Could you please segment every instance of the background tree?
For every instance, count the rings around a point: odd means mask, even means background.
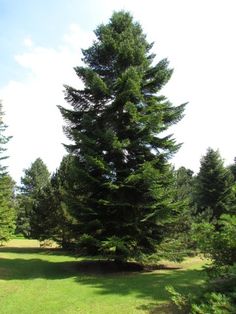
[[[190,169],[188,169],[184,167],[180,167],[179,169],[175,170],[175,174],[176,194],[176,199],[179,200],[183,200],[190,204],[193,202],[194,179],[194,172]]]
[[[48,171],[47,167],[41,158],[37,158],[31,165],[28,169],[24,170],[25,174],[21,179],[21,192],[25,194],[34,196],[40,190],[45,186],[46,186],[49,181],[50,175],[49,171]]]
[[[173,223],[171,227],[170,233],[172,233],[172,237],[174,240],[178,240],[179,244],[177,242],[172,249],[172,254],[178,254],[175,253],[176,249],[183,254],[190,253],[195,247],[192,240],[190,236],[191,226],[193,222],[193,218],[195,210],[194,201],[193,194],[194,196],[195,181],[195,177],[193,171],[184,167],[180,167],[180,168],[174,171],[174,188],[175,192],[174,195],[174,199],[178,205],[177,208],[178,210],[176,216],[177,216]]]
[[[125,259],[131,256],[135,257],[155,252],[156,246],[164,236],[165,225],[169,222],[174,205],[172,187],[172,172],[167,160],[176,152],[179,147],[170,135],[164,136],[163,131],[180,120],[184,109],[184,105],[175,107],[163,96],[159,94],[162,87],[167,83],[171,76],[172,70],[168,68],[168,62],[165,58],[153,66],[155,55],[150,52],[152,44],[148,43],[140,25],[134,21],[128,12],[118,12],[113,14],[108,24],[99,26],[95,32],[97,39],[91,47],[83,51],[85,67],[75,67],[76,74],[84,82],[84,89],[80,91],[66,85],[66,100],[73,106],[71,110],[60,107],[61,112],[67,124],[65,131],[73,143],[67,146],[69,152],[76,157],[76,171],[78,180],[73,192],[77,197],[77,203],[72,206],[78,220],[78,237],[80,249],[84,248],[87,253],[97,254],[116,259]]]
[[[233,205],[235,202],[235,193],[233,190],[233,179],[232,175],[228,169],[224,167],[223,161],[218,151],[214,151],[213,149],[209,148],[207,151],[206,155],[202,157],[200,169],[199,173],[197,177],[196,192],[196,199],[197,209],[198,213],[209,212],[212,219],[214,218],[218,220],[221,215],[225,213],[230,213],[233,209]]]
[[[73,166],[73,156],[68,155],[63,158],[59,168],[52,176],[50,182],[38,191],[36,199],[33,208],[34,217],[32,218],[33,232],[34,237],[40,240],[52,239],[58,243],[62,247],[67,249],[73,247],[75,238],[74,231],[77,225],[75,218],[71,215],[69,209],[68,209],[77,197],[71,193],[73,182],[74,171]]]
[[[78,181],[74,162],[76,161],[72,155],[68,155],[63,157],[62,161],[59,168],[52,177],[51,182],[52,187],[54,192],[54,210],[56,213],[56,217],[52,220],[56,221],[55,228],[53,235],[53,239],[57,242],[64,248],[70,248],[74,247],[77,230],[78,226],[77,225],[76,215],[77,211],[73,213],[73,209],[77,207],[76,206],[78,202],[77,199],[78,195],[73,192],[77,189],[74,189],[74,185],[76,185]]]
[[[2,176],[0,176],[0,244],[3,242],[8,241],[14,232],[15,228],[15,219],[16,217],[14,199],[14,183],[10,176],[6,175]]]
[[[31,165],[28,169],[25,170],[25,175],[21,178],[20,195],[18,195],[18,204],[17,227],[17,232],[21,233],[27,237],[32,237],[34,233],[34,229],[37,224],[37,209],[36,204],[38,200],[41,195],[40,194],[44,187],[48,185],[50,178],[50,174],[47,167],[41,159],[37,158]]]
[[[229,166],[229,170],[230,170],[234,178],[234,182],[236,183],[236,156],[234,159],[234,163]]]
[[[13,181],[7,173],[7,168],[3,161],[8,158],[5,154],[6,146],[10,138],[4,134],[7,127],[3,122],[3,118],[4,114],[2,109],[2,105],[0,102],[0,245],[4,241],[8,240],[14,231],[15,227],[15,217],[14,198],[13,200],[14,192],[14,185]]]

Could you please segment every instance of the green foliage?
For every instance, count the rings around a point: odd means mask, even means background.
[[[210,280],[208,284],[206,292],[202,296],[184,295],[180,294],[173,288],[168,288],[169,293],[172,295],[172,301],[182,313],[202,314],[209,313],[216,314],[231,313],[235,313],[236,309],[236,225],[236,219],[235,215],[228,215],[224,214],[215,224],[206,221],[195,223],[193,225],[193,238],[196,242],[199,250],[208,258],[213,262],[204,269],[206,269]]]
[[[33,204],[33,199],[23,194],[17,194],[16,197],[16,210],[17,214],[16,225],[16,235],[22,235],[27,238],[31,237],[30,236],[31,229],[30,224],[30,218],[32,210]]]
[[[24,176],[21,178],[21,182],[20,193],[17,197],[17,205],[18,209],[17,218],[17,227],[16,232],[23,235],[27,237],[37,237],[38,233],[38,226],[41,222],[42,217],[39,213],[40,209],[39,209],[38,205],[43,194],[43,190],[49,183],[50,174],[46,166],[43,161],[38,157],[25,172]]]
[[[37,158],[31,165],[29,168],[24,170],[25,174],[24,175],[21,179],[21,192],[26,195],[30,196],[34,196],[35,195],[45,186],[46,186],[49,181],[50,174],[47,168],[47,167],[42,160],[43,159]]]
[[[212,223],[204,222],[193,225],[193,236],[195,240],[198,244],[198,247],[202,253],[213,261],[214,266],[222,267],[236,263],[236,216],[226,215],[221,215],[221,219],[217,222],[220,228],[216,228]]]
[[[4,242],[9,240],[13,233],[14,233],[15,227],[15,217],[14,196],[14,183],[10,177],[7,175],[3,175],[5,176],[0,176],[0,245]]]
[[[236,313],[236,307],[236,230],[235,201],[235,191],[233,181],[229,169],[225,168],[222,160],[218,152],[208,148],[207,155],[202,158],[200,171],[197,178],[194,195],[199,215],[194,218],[194,222],[191,225],[191,239],[195,244],[200,253],[201,253],[211,261],[211,264],[206,266],[205,268],[209,277],[207,288],[205,293],[200,295],[183,295],[179,293],[173,288],[167,288],[172,297],[172,301],[176,306],[176,312],[198,314],[211,314]]]
[[[182,201],[182,200],[186,202],[189,207],[193,201],[193,196],[194,184],[194,180],[193,171],[184,167],[180,167],[179,169],[175,170],[175,180],[174,182],[176,186],[176,199]]]
[[[136,249],[137,244],[135,242],[131,237],[125,236],[123,238],[115,236],[111,236],[113,237],[108,238],[104,241],[102,243],[100,250],[104,256],[105,256],[116,261],[121,261],[126,260],[131,256],[135,257]]]
[[[172,232],[172,238],[169,242],[173,244],[171,250],[171,244],[169,249],[170,255],[172,250],[172,255],[176,254],[176,256],[184,256],[188,251],[190,255],[195,249],[193,242],[190,235],[191,228],[195,211],[194,197],[195,181],[196,180],[193,175],[193,171],[184,167],[180,167],[180,168],[174,171],[174,177],[173,184],[175,193],[174,194],[174,199],[179,206],[176,206],[175,219],[172,224],[170,232]],[[174,245],[175,241],[176,243],[175,247]]]
[[[80,254],[85,254],[83,255],[91,256],[96,255],[96,254],[99,249],[101,245],[97,239],[92,236],[87,234],[83,234],[79,239],[78,244],[77,242],[79,249],[80,247]]]
[[[183,233],[181,234],[180,230],[176,230],[180,224],[179,218],[174,222],[175,226],[175,230],[170,230],[167,238],[160,243],[157,247],[157,254],[152,255],[149,258],[149,260],[153,259],[157,255],[158,260],[157,258],[156,261],[157,261],[161,259],[176,262],[181,262],[183,261],[185,257],[190,256],[192,255],[192,251],[189,247],[189,243],[188,238],[189,234],[187,233]]]
[[[229,215],[223,215],[219,221],[216,228],[213,224],[205,222],[194,226],[194,236],[199,248],[203,254],[212,260],[212,264],[206,268],[208,274],[211,279],[209,287],[209,291],[217,292],[220,295],[212,293],[212,299],[208,300],[205,297],[206,303],[201,304],[198,313],[205,313],[200,311],[200,309],[204,309],[212,306],[212,309],[225,306],[225,312],[222,313],[234,313],[236,309],[236,255],[236,217]],[[222,312],[216,310],[215,312],[208,312],[211,313],[220,313]],[[235,310],[230,311],[232,306]]]
[[[197,209],[199,213],[208,212],[211,218],[217,220],[222,214],[227,213],[233,212],[235,209],[235,192],[233,188],[233,178],[229,170],[224,167],[223,161],[218,151],[214,151],[213,149],[209,148],[206,154],[201,161],[201,165],[199,173],[197,177],[196,192],[196,199]]]
[[[7,127],[3,122],[3,118],[4,114],[2,110],[2,105],[0,102],[0,244],[1,244],[9,239],[13,233],[15,228],[15,219],[14,196],[14,183],[10,176],[7,173],[7,168],[4,164],[4,160],[8,157],[4,155],[6,150],[5,145],[9,142],[10,137],[5,136],[5,131]]]
[[[232,174],[234,178],[234,182],[236,182],[236,156],[234,159],[234,163],[232,164],[228,167]]]
[[[213,292],[209,293],[209,291],[199,298],[192,296],[194,295],[188,294],[187,296],[182,294],[178,292],[171,286],[167,286],[166,289],[170,295],[172,303],[176,306],[175,313],[188,314],[235,314],[236,306],[231,302],[230,298],[223,294]]]
[[[176,291],[173,286],[166,286],[166,291],[170,294],[172,303],[176,306],[176,313],[188,314],[192,313],[190,311],[191,306],[189,298],[189,296],[190,295],[186,296]]]
[[[231,304],[230,299],[223,294],[217,293],[211,292],[213,293],[208,293],[204,295],[204,299],[202,299],[200,304],[192,304],[192,309],[191,313],[194,314],[222,314],[231,314],[235,313],[236,309],[236,307],[235,306]]]
[[[21,202],[19,203],[24,207],[25,213],[28,207],[28,220],[30,231],[30,236],[43,241],[47,239],[51,239],[57,242],[64,248],[72,248],[74,241],[74,233],[77,225],[75,220],[68,209],[77,197],[71,193],[71,188],[73,185],[73,176],[74,170],[73,166],[74,158],[69,155],[63,158],[59,168],[52,176],[50,180],[46,174],[44,178],[38,178],[36,170],[36,176],[37,180],[33,180],[35,184],[35,188],[31,190],[27,190],[24,185],[24,190],[27,194],[20,195]]]
[[[174,208],[172,184],[173,176],[167,159],[175,153],[179,147],[171,136],[163,136],[163,131],[180,120],[184,109],[184,104],[175,108],[164,96],[158,95],[160,90],[168,81],[173,71],[167,67],[169,62],[165,59],[153,66],[154,56],[150,51],[152,44],[148,43],[140,25],[134,22],[130,14],[122,11],[114,13],[107,25],[100,25],[95,32],[97,39],[90,48],[83,50],[84,60],[86,67],[76,67],[75,71],[84,84],[84,89],[80,91],[66,85],[66,100],[73,106],[71,110],[60,107],[61,112],[67,124],[65,131],[68,137],[74,143],[66,146],[68,150],[75,158],[75,171],[77,178],[72,180],[70,193],[74,196],[74,202],[69,201],[69,210],[78,222],[77,240],[80,245],[85,243],[83,239],[95,239],[100,243],[96,253],[110,258],[111,254],[125,258],[156,252],[156,246],[165,236],[166,227],[170,222],[170,215]]]
[[[5,133],[7,127],[5,124],[3,119],[4,115],[3,108],[1,102],[0,103],[0,175],[2,176],[7,175],[7,173],[6,169],[7,169],[6,165],[4,165],[4,161],[9,157],[5,155],[6,148],[5,146],[11,138],[11,136],[6,136]]]
[[[72,155],[68,155],[63,158],[58,170],[54,173],[51,179],[50,185],[51,195],[46,191],[45,195],[47,198],[48,205],[45,206],[45,213],[47,213],[48,219],[50,221],[49,226],[49,237],[58,243],[64,248],[72,248],[75,243],[75,235],[77,228],[77,221],[71,213],[69,208],[72,208],[77,196],[71,193],[75,181],[74,176],[74,159]]]
[[[33,205],[31,209],[30,218],[30,223],[31,231],[30,236],[33,238],[38,239],[42,241],[46,239],[50,239],[51,231],[54,225],[54,222],[52,218],[56,218],[53,206],[54,205],[53,198],[53,189],[48,181],[47,185],[37,192],[36,196],[33,200]]]

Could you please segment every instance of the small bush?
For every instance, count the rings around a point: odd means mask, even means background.
[[[177,313],[181,313],[186,314],[190,313],[191,304],[189,296],[185,296],[179,293],[171,286],[167,286],[166,289],[171,296],[171,300],[174,306],[176,307],[175,312]]]
[[[203,301],[199,304],[192,304],[191,307],[191,312],[189,313],[196,314],[232,314],[236,313],[236,308],[231,302],[230,298],[223,294],[217,293],[211,292],[213,293],[208,293],[204,295],[204,297]]]
[[[179,293],[171,286],[165,288],[170,293],[172,302],[176,308],[175,313],[188,314],[232,314],[236,313],[236,307],[231,294],[231,297],[221,293],[211,292],[206,293],[202,296],[198,298],[191,295],[190,294],[186,296]]]
[[[92,236],[87,234],[83,234],[80,238],[77,244],[77,249],[78,247],[79,254],[84,255],[88,255],[92,256],[95,255],[98,250],[98,249],[100,246],[100,241],[99,241]]]

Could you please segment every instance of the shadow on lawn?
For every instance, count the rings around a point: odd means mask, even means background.
[[[146,303],[136,308],[150,314],[177,314],[177,308],[170,303],[170,296],[164,287],[172,285],[179,293],[187,294],[190,292],[197,295],[204,287],[205,274],[200,270],[191,270],[193,269],[185,270],[169,270],[150,272],[129,273],[125,275],[124,273],[107,276],[87,276],[77,277],[76,281],[81,284],[95,288],[98,295],[108,295],[110,294],[123,296],[130,295],[135,295],[137,299],[142,299]]]
[[[198,290],[202,283],[203,275],[200,270],[181,270],[175,271],[171,271],[163,271],[159,273],[158,271],[152,272],[131,273],[127,274],[115,274],[107,276],[84,276],[76,278],[77,282],[97,289],[97,294],[105,295],[108,294],[117,294],[122,295],[135,294],[137,297],[144,298],[148,297],[160,301],[168,300],[168,294],[164,288],[168,285],[174,285],[178,291],[185,293],[191,288]]]
[[[27,254],[31,254],[38,253],[48,255],[73,256],[74,254],[64,250],[60,248],[52,248],[34,247],[1,247],[0,245],[0,253],[12,253]]]
[[[77,261],[53,262],[36,258],[37,259],[16,259],[0,258],[0,279],[7,280],[28,280],[40,278],[50,280],[54,280],[70,278],[74,278],[75,282],[81,285],[85,285],[92,288],[95,294],[100,295],[107,295],[112,294],[124,296],[131,294],[150,302],[155,302],[148,305],[143,305],[145,308],[138,307],[150,313],[169,313],[163,311],[164,308],[158,311],[154,310],[158,308],[156,302],[164,302],[169,301],[169,296],[164,287],[172,284],[180,293],[188,293],[191,288],[191,292],[197,292],[202,285],[204,278],[203,272],[199,270],[176,270],[172,269],[146,272],[129,272],[125,271],[119,272],[114,272],[114,269],[109,269],[108,264],[95,261]],[[8,252],[17,252],[9,247]],[[0,252],[6,252],[5,250],[0,249]],[[27,249],[27,253],[31,251]]]

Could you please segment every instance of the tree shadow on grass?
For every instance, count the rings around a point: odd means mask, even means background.
[[[0,253],[12,253],[27,254],[31,254],[38,253],[48,255],[58,255],[63,256],[61,255],[68,256],[74,256],[75,254],[69,251],[66,251],[60,248],[52,248],[34,247],[0,247]]]
[[[95,288],[96,294],[101,295],[110,295],[110,294],[123,296],[130,295],[134,295],[139,300],[143,300],[144,305],[140,305],[136,308],[151,314],[177,314],[177,309],[170,301],[170,296],[164,287],[172,285],[179,293],[187,294],[190,292],[193,294],[199,294],[204,288],[205,275],[203,271],[190,269],[188,270],[167,270],[148,272],[122,274],[122,275],[115,274],[112,276],[87,276],[76,278],[76,281],[81,284]]]
[[[152,302],[152,303],[146,305],[142,305],[137,308],[141,310],[146,312],[145,313],[153,314],[183,314],[183,312],[181,313],[181,310],[177,310],[179,309],[171,302],[160,304]]]
[[[48,280],[63,279],[71,277],[76,276],[76,261],[54,262],[48,261],[37,258],[33,259],[16,259],[0,258],[0,279],[7,280],[28,280],[40,278],[46,279]]]
[[[122,296],[133,295],[138,299],[144,300],[144,304],[142,309],[151,313],[169,313],[163,311],[155,312],[156,304],[163,302],[168,302],[170,298],[164,287],[172,284],[180,293],[197,292],[202,287],[204,279],[204,273],[200,270],[184,270],[164,269],[146,272],[142,271],[131,272],[127,271],[116,271],[116,269],[109,269],[108,264],[95,261],[49,261],[38,258],[32,259],[20,258],[16,259],[4,258],[0,258],[0,279],[7,280],[28,280],[40,278],[48,280],[57,280],[61,279],[72,278],[80,285],[84,285],[93,289],[93,293],[99,295],[110,295],[110,294]]]
[[[81,284],[87,285],[96,288],[96,293],[101,295],[112,294],[126,295],[130,294],[134,294],[138,297],[142,298],[146,297],[161,301],[167,300],[169,295],[165,288],[166,286],[171,285],[175,286],[178,291],[184,293],[188,293],[189,289],[194,290],[198,290],[202,286],[204,277],[203,273],[199,270],[176,270],[174,271],[151,272],[131,273],[125,273],[102,276],[84,276],[76,278],[76,281]]]

